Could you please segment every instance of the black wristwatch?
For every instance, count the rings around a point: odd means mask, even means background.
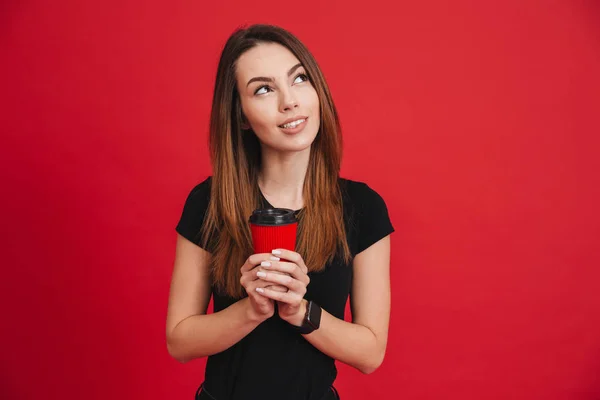
[[[312,301],[308,301],[305,315],[303,321],[302,325],[298,327],[292,325],[297,332],[301,334],[308,334],[312,332],[320,327],[321,313],[321,307]]]

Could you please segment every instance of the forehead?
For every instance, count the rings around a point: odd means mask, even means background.
[[[262,43],[250,49],[240,56],[237,62],[236,71],[237,79],[246,82],[250,79],[257,76],[272,77],[283,76],[287,74],[288,70],[299,62],[296,56],[287,48],[277,43]]]

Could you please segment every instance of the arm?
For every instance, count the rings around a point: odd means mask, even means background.
[[[322,352],[333,358],[352,366],[366,374],[373,372],[380,366],[383,360],[387,343],[390,309],[390,239],[388,235],[357,255],[353,262],[353,282],[351,291],[352,323],[341,320],[322,310],[320,328],[303,337]],[[287,252],[280,257],[295,261],[298,266],[297,271],[287,270],[295,279],[268,274],[261,279],[288,286],[291,292],[286,293],[276,293],[268,289],[262,294],[270,298],[290,304],[298,304],[297,308],[288,315],[282,315],[280,306],[280,316],[293,325],[300,326],[304,318],[307,301],[301,298],[305,295],[300,286],[303,278],[298,270],[305,271],[304,263],[297,253]]]
[[[390,256],[390,239],[388,235],[356,256],[353,262],[353,280],[351,294],[352,323],[341,320],[323,310],[319,329],[304,337],[319,350],[333,358],[352,366],[366,374],[373,372],[380,366],[383,360],[387,343],[390,309],[390,278],[389,274]]]
[[[222,311],[206,315],[207,309],[211,294],[210,284],[209,263],[210,253],[191,242],[178,234],[177,239],[175,260],[171,283],[168,306],[166,329],[167,348],[171,356],[182,363],[198,358],[214,354],[225,350],[242,339],[264,320],[253,311],[248,298],[244,298]]]

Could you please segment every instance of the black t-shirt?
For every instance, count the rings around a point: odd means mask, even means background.
[[[204,389],[218,400],[264,399],[319,400],[325,395],[336,378],[337,372],[334,360],[317,349],[275,314],[230,348],[208,358],[205,374]],[[339,180],[343,201],[345,226],[348,244],[353,257],[394,231],[388,215],[386,204],[380,195],[364,183],[341,178]],[[352,283],[352,263],[347,264],[336,258],[323,271],[309,274],[310,280],[305,298],[315,302],[335,317],[342,319]],[[192,189],[186,201],[176,231],[195,244],[200,245],[200,231],[210,198],[210,177]],[[239,300],[217,293],[213,287],[214,312],[220,311]],[[262,195],[262,207],[272,207]]]

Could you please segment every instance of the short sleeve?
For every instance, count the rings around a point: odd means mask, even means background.
[[[175,229],[177,232],[190,241],[207,250],[204,246],[201,245],[202,234],[201,230],[208,207],[210,199],[210,185],[211,179],[210,177],[193,188],[186,199],[180,219]]]
[[[357,217],[358,221],[358,233],[357,254],[363,251],[386,236],[394,232],[394,228],[390,220],[386,204],[382,197],[375,191],[366,184],[362,183],[358,194],[358,205],[357,209],[358,213]]]

